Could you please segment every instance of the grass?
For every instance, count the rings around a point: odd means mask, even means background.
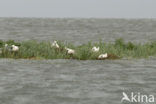
[[[144,43],[146,44],[135,43],[135,44],[131,42],[126,43],[123,39],[118,39],[113,43],[105,43],[101,41],[97,43],[93,43],[89,42],[87,44],[83,44],[78,46],[75,46],[71,44],[58,41],[60,48],[58,49],[51,47],[51,43],[46,41],[40,42],[33,40],[20,42],[16,42],[12,40],[6,41],[4,41],[0,40],[0,46],[2,53],[0,53],[0,58],[4,58],[27,59],[69,59],[88,60],[96,60],[99,55],[103,53],[108,53],[109,55],[108,59],[128,58],[147,58],[150,56],[156,56],[156,41],[154,42]],[[19,46],[19,51],[15,52],[9,51],[3,46],[6,44],[7,44],[10,46],[14,44],[15,45]],[[73,55],[68,55],[65,49],[64,48],[65,46],[75,50],[77,52]],[[98,46],[100,47],[100,51],[96,53],[92,52],[91,50],[93,46]]]

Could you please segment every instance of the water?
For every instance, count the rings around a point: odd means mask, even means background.
[[[21,40],[28,40],[32,39],[39,40],[61,40],[74,43],[76,44],[80,44],[85,43],[89,41],[97,41],[102,40],[107,42],[111,42],[115,40],[116,38],[120,38],[121,37],[127,41],[141,42],[145,42],[149,41],[156,40],[156,19],[140,19],[136,20],[116,19],[39,19],[41,18],[35,19],[31,19],[23,18],[25,19],[13,18],[15,19],[9,18],[0,18],[0,39],[6,40],[11,39],[20,41]]]
[[[123,91],[128,94],[131,92],[139,92],[143,94],[153,94],[156,98],[156,58],[149,58],[151,59],[116,60],[94,61],[60,60],[26,60],[0,59],[0,104],[121,104],[122,93]],[[98,41],[100,37],[104,41],[114,41],[115,38],[122,37],[128,41],[128,40],[136,42],[145,42],[149,41],[156,40],[156,20],[149,20],[143,19],[143,20],[105,19],[38,19],[12,19],[0,18],[0,39],[6,40],[13,39],[19,41],[32,39],[41,40],[55,40],[55,39],[72,42],[75,44],[80,44],[85,43],[88,41]],[[153,103],[135,103],[138,104],[155,104]]]

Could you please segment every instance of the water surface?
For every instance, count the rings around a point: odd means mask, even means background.
[[[155,40],[156,40],[156,19],[132,19],[134,20],[128,19],[47,19],[35,18],[37,19],[31,18],[0,18],[0,39],[6,40],[10,39],[22,41],[20,40],[33,40],[31,39],[40,40],[50,40],[48,41],[57,40],[61,40],[74,43],[76,44],[80,44],[85,43],[89,41],[97,41],[102,40],[108,42],[113,42],[116,38],[120,38],[121,37],[127,41],[144,42]]]
[[[122,93],[123,91],[129,94],[132,92],[139,92],[143,94],[152,94],[156,96],[156,58],[151,58],[149,59],[114,60],[94,61],[62,60],[63,59],[55,60],[26,60],[0,59],[0,104],[121,104]],[[156,20],[152,19],[131,20],[119,19],[33,19],[29,19],[25,18],[21,19],[15,18],[0,18],[0,39],[7,40],[11,39],[19,41],[34,39],[39,40],[61,40],[71,42],[75,44],[81,44],[90,41],[96,42],[100,39],[107,42],[113,41],[117,38],[122,37],[127,41],[144,42],[156,40]]]

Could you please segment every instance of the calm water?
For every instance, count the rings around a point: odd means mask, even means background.
[[[151,58],[149,59],[117,60],[113,61],[109,60],[101,61],[88,61],[66,60],[22,60],[4,59],[0,59],[0,104],[121,104],[122,92],[126,92],[128,95],[132,92],[139,92],[146,95],[153,94],[156,98],[156,58]],[[13,39],[18,41],[34,39],[39,40],[49,40],[51,41],[56,39],[71,42],[75,44],[80,44],[85,43],[88,41],[97,41],[100,39],[107,42],[112,41],[116,38],[123,37],[127,41],[141,42],[145,42],[149,41],[156,40],[156,20],[148,20],[144,19],[140,20],[109,19],[32,19],[0,18],[0,39],[6,40]],[[135,103],[138,104],[155,104],[153,103]],[[130,103],[124,103],[127,104],[132,104]]]

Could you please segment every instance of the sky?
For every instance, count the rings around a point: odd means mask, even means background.
[[[156,0],[0,0],[0,17],[40,17],[47,18],[45,17],[52,18],[156,18]]]

